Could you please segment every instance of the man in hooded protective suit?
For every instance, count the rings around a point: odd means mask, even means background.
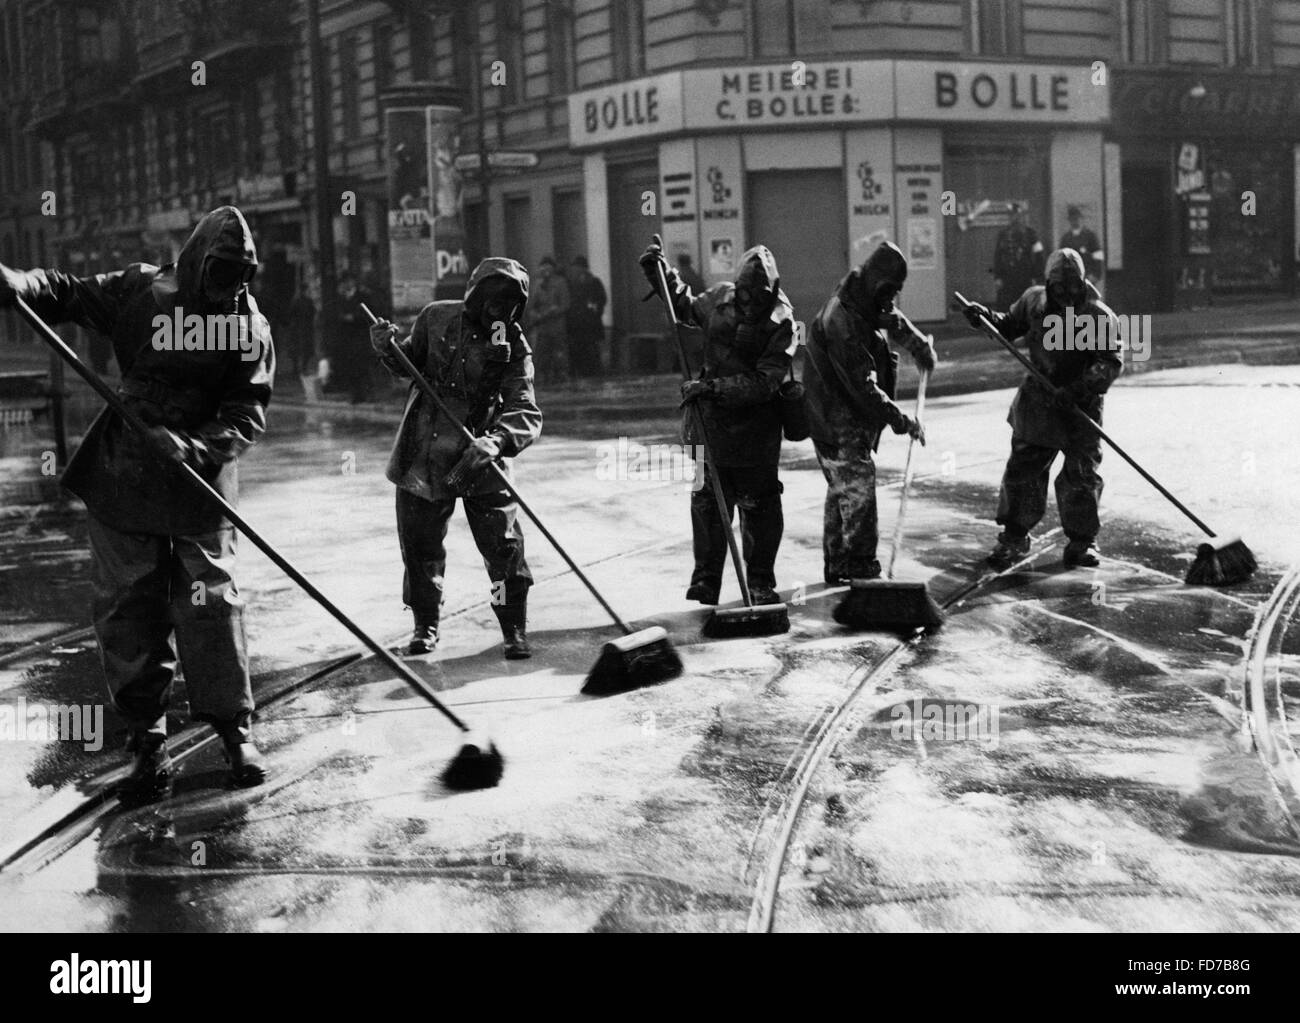
[[[1099,436],[1074,413],[1075,406],[1101,425],[1105,393],[1124,368],[1115,315],[1087,283],[1082,259],[1075,250],[1063,248],[1050,253],[1045,267],[1046,284],[1032,286],[1004,313],[995,313],[976,303],[964,311],[974,327],[982,313],[1006,339],[1025,343],[1033,365],[1046,375],[1057,390],[1055,396],[1028,373],[1014,397],[1007,419],[1013,430],[1011,454],[1003,474],[996,520],[1003,528],[988,563],[1001,571],[1028,555],[1031,530],[1045,515],[1049,474],[1057,453],[1064,453],[1064,464],[1054,483],[1061,523],[1068,540],[1063,557],[1065,567],[1097,567],[1100,556],[1095,541],[1100,529],[1099,502],[1104,483],[1098,471],[1102,456]],[[1077,323],[1091,318],[1095,345],[1075,345],[1073,337],[1064,337],[1068,311]]]
[[[118,793],[128,806],[150,802],[165,795],[172,770],[166,750],[166,715],[179,652],[192,719],[211,723],[222,738],[236,785],[256,785],[266,773],[250,732],[253,709],[241,598],[232,576],[236,548],[233,524],[168,462],[190,464],[230,505],[238,504],[237,458],[263,434],[276,365],[269,327],[247,288],[258,265],[252,234],[238,209],[225,205],[203,216],[174,262],[161,268],[138,262],[121,271],[79,278],[54,270],[13,271],[0,265],[0,305],[17,293],[47,322],[72,322],[110,338],[122,375],[118,393],[152,430],[144,439],[109,408],[93,421],[61,480],[63,486],[81,498],[87,507],[95,596],[95,629],[114,706],[127,725],[127,749],[135,754],[133,769]],[[237,316],[243,348],[213,342],[211,317]],[[159,332],[193,314],[203,318],[204,336],[164,337]]]
[[[883,241],[861,266],[849,272],[820,312],[809,331],[803,377],[806,403],[815,450],[828,484],[824,513],[824,578],[827,585],[842,585],[855,578],[878,578],[882,570],[876,556],[878,532],[874,457],[884,427],[926,441],[922,422],[904,413],[894,400],[898,357],[887,345],[891,339],[908,349],[921,372],[932,372],[937,362],[932,344],[907,327],[893,307],[907,275],[907,263],[900,249]]]
[[[745,251],[738,276],[696,295],[668,265],[658,244],[651,244],[639,260],[656,293],[659,289],[657,266],[663,270],[678,321],[700,327],[704,333],[704,365],[698,378],[682,385],[683,403],[697,402],[716,463],[702,471],[717,473],[726,499],[728,520],[739,506],[743,550],[751,596],[756,603],[777,603],[775,561],[783,530],[782,489],[777,472],[783,431],[775,396],[790,370],[795,344],[793,310],[780,285],[774,257],[762,244]],[[724,523],[718,513],[712,483],[707,479],[691,493],[695,567],[686,598],[706,604],[717,604],[728,547]]]
[[[398,535],[404,564],[403,597],[414,616],[414,632],[406,652],[416,656],[436,649],[446,566],[445,537],[458,498],[463,500],[468,522],[492,584],[492,607],[502,629],[506,659],[531,657],[526,630],[527,593],[533,581],[525,556],[517,503],[489,466],[494,461],[508,475],[509,461],[539,437],[543,419],[535,398],[532,352],[521,327],[529,294],[529,274],[513,259],[489,256],[478,265],[469,278],[464,301],[437,300],[420,311],[409,336],[398,344],[460,421],[476,436],[471,444],[413,381],[387,470],[387,478],[397,486]],[[397,328],[384,319],[371,328],[371,343],[383,366],[398,376],[410,375],[389,349]]]

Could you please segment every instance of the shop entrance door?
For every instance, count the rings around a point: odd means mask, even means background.
[[[1123,268],[1117,275],[1120,285],[1115,296],[1107,295],[1108,303],[1121,312],[1146,313],[1170,311],[1173,307],[1174,268],[1171,259],[1170,232],[1170,172],[1166,165],[1124,163],[1121,167]]]
[[[614,359],[616,368],[643,372],[666,371],[672,366],[671,347],[656,343],[649,349],[650,363],[630,358],[627,337],[639,335],[661,336],[666,333],[665,313],[660,301],[641,302],[649,287],[637,259],[654,235],[661,230],[659,216],[643,216],[644,192],[659,194],[658,166],[656,160],[634,163],[608,165],[608,190],[611,267],[610,295],[614,334]],[[637,343],[634,347],[642,349],[649,345]],[[665,354],[659,360],[660,348]]]
[[[774,254],[782,286],[793,305],[795,319],[809,326],[849,268],[848,230],[843,173],[839,168],[753,172],[747,178],[748,227],[746,245],[765,244]]]
[[[947,291],[960,290],[967,298],[992,306],[996,293],[992,269],[998,233],[1010,222],[1006,206],[1011,200],[1028,203],[1026,223],[1036,231],[1046,253],[1057,247],[1050,233],[1049,153],[1042,147],[1012,141],[1008,143],[974,143],[950,144],[945,148],[944,187],[955,193],[959,215],[942,217],[945,225]]]

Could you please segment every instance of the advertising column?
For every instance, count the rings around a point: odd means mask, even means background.
[[[435,257],[434,290],[436,299],[461,299],[464,295],[470,269],[464,249],[465,238],[462,222],[462,183],[460,174],[455,167],[459,140],[457,125],[461,112],[460,107],[444,106],[428,107],[428,162],[433,215],[432,240]]]
[[[412,317],[434,299],[435,265],[430,198],[428,107],[391,107],[385,111],[385,128],[388,151],[388,225],[392,307],[394,316],[399,319]]]

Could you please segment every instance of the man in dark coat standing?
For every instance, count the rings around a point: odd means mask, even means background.
[[[828,585],[842,585],[855,578],[879,578],[882,569],[876,556],[878,537],[875,465],[872,457],[885,426],[925,442],[924,426],[895,403],[897,356],[887,346],[890,339],[907,347],[921,372],[932,372],[936,363],[933,346],[907,328],[895,312],[894,301],[906,280],[907,263],[900,249],[884,241],[862,265],[849,273],[816,318],[809,333],[803,379],[807,409],[817,456],[828,484],[824,513],[824,578]]]
[[[964,312],[972,325],[978,325],[979,314],[986,316],[1007,340],[1023,340],[1032,362],[1058,390],[1055,396],[1028,373],[1014,397],[1007,419],[1013,430],[1011,452],[1003,475],[996,520],[1003,528],[988,563],[1003,570],[1027,555],[1030,545],[1029,533],[1045,514],[1049,473],[1057,453],[1064,453],[1064,467],[1054,482],[1059,514],[1068,541],[1063,554],[1066,567],[1098,567],[1099,502],[1104,483],[1098,471],[1102,455],[1098,435],[1072,411],[1076,406],[1100,425],[1102,418],[1104,395],[1123,368],[1122,345],[1105,343],[1102,338],[1118,338],[1114,314],[1087,284],[1081,256],[1071,249],[1058,249],[1047,258],[1046,285],[1031,286],[1006,313],[995,313],[976,303]],[[1067,325],[1091,319],[1095,346],[1078,345],[1064,332]]]
[[[603,314],[608,298],[604,284],[590,271],[587,259],[583,255],[574,256],[569,276],[570,303],[567,312],[568,342],[571,372],[575,378],[602,376],[602,353],[604,338]]]
[[[95,629],[114,706],[126,722],[134,765],[119,794],[129,806],[154,801],[166,793],[171,771],[166,749],[166,715],[179,652],[192,719],[212,724],[222,739],[236,785],[256,785],[266,774],[250,732],[253,709],[241,598],[233,578],[236,547],[233,525],[168,463],[189,463],[230,504],[238,503],[237,459],[264,431],[275,366],[270,329],[247,288],[258,265],[251,233],[240,211],[226,205],[203,216],[173,265],[133,264],[123,271],[80,278],[50,269],[19,273],[0,266],[0,303],[20,295],[48,322],[70,321],[110,337],[122,374],[119,394],[152,430],[146,440],[107,408],[93,421],[61,481],[87,505],[95,594]],[[213,318],[233,317],[241,346],[230,348],[213,343]],[[174,336],[192,313],[208,325],[204,331]]]
[[[775,560],[783,531],[782,488],[777,472],[783,431],[775,397],[790,369],[795,346],[793,309],[781,288],[773,254],[763,245],[753,247],[744,254],[736,281],[720,283],[697,296],[665,261],[659,244],[651,244],[639,260],[657,293],[659,268],[663,270],[678,321],[703,328],[706,354],[699,378],[682,385],[683,403],[698,402],[716,465],[704,465],[705,474],[717,472],[726,498],[728,523],[720,519],[711,482],[693,491],[691,501],[695,566],[686,599],[716,605],[728,550],[725,533],[734,509],[738,505],[749,587],[754,603],[777,603]]]
[[[422,655],[436,649],[446,566],[445,537],[458,498],[463,499],[468,522],[492,584],[492,605],[504,635],[504,655],[508,660],[531,657],[526,630],[527,594],[533,580],[526,560],[517,503],[488,465],[495,461],[508,474],[509,461],[540,436],[542,417],[534,395],[532,352],[520,326],[530,294],[527,271],[513,259],[490,257],[482,261],[470,276],[464,301],[434,301],[421,311],[409,336],[399,344],[461,422],[476,436],[471,444],[413,381],[386,475],[397,487],[398,534],[404,565],[403,598],[414,614],[414,630],[407,653]],[[399,377],[410,375],[389,349],[396,328],[385,319],[371,328],[371,343],[384,366]]]
[[[996,239],[993,270],[996,292],[995,303],[1000,310],[1006,310],[1028,288],[1042,277],[1044,248],[1035,230],[1026,223],[1024,206],[1016,202],[1012,207],[1009,224],[1000,231]]]
[[[1104,251],[1095,232],[1083,225],[1081,208],[1071,204],[1067,209],[1067,217],[1069,228],[1060,239],[1059,248],[1077,251],[1083,261],[1088,280],[1099,281],[1104,263]]]

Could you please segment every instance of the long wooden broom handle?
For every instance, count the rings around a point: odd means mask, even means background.
[[[179,465],[182,475],[223,513],[256,547],[391,669],[401,677],[462,732],[470,732],[469,726],[440,701],[428,684],[365,632],[266,540],[189,464],[168,462],[166,466]],[[20,314],[71,368],[80,375],[119,416],[149,441],[149,428],[95,372],[84,365],[77,355],[22,298],[18,296],[16,303]],[[163,463],[163,456],[150,445],[149,449]]]
[[[691,409],[705,454],[706,472],[710,479],[719,516],[723,526],[743,601],[746,607],[753,607],[753,601],[727,509],[725,493],[716,469],[716,464],[701,410],[696,402],[692,402]],[[680,332],[680,325],[673,307],[662,262],[658,261],[656,267],[660,291],[673,334],[684,383],[691,381],[690,369]],[[661,243],[659,236],[654,235],[656,242]]]
[[[1075,413],[1104,441],[1147,481],[1209,537],[1216,537],[1215,532],[1140,465],[1116,442],[1105,432],[1101,426],[1077,406],[1072,406]],[[1054,396],[1059,391],[1037,367],[995,328],[986,316],[979,314],[980,329],[1010,352]],[[964,309],[974,305],[959,292],[953,293]]]
[[[900,507],[893,534],[887,573],[888,580],[894,579],[894,566],[900,548],[913,473],[913,457],[916,441],[915,437],[910,436],[900,499]],[[915,418],[920,421],[923,415],[926,391],[929,375],[928,371],[921,371],[916,400]]]
[[[634,631],[616,612],[527,503],[497,463],[493,460],[489,465],[514,500],[567,564],[625,635],[630,635]],[[390,334],[389,341],[390,350],[422,392],[447,419],[472,443],[476,438],[455,415],[441,398],[433,386],[403,351],[395,339]],[[361,302],[360,306],[374,326],[379,320],[365,304]]]

